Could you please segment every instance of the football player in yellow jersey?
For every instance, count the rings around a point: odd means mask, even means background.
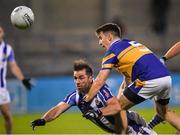
[[[156,124],[161,121],[156,117],[158,117],[169,122],[170,124],[178,130],[180,130],[180,117],[173,111],[169,110],[168,105],[170,97],[171,83],[171,79],[169,71],[167,69],[153,53],[146,47],[142,44],[128,39],[120,39],[121,35],[120,28],[115,24],[111,23],[107,23],[99,27],[96,31],[97,36],[99,39],[99,44],[107,50],[105,55],[102,61],[102,67],[94,82],[89,91],[86,95],[84,99],[87,102],[91,100],[97,93],[99,89],[100,89],[107,79],[109,75],[112,68],[114,68],[124,75],[125,78],[119,90],[124,90],[118,95],[119,99],[119,103],[121,108],[121,113],[122,126],[121,133],[126,133],[127,125],[127,119],[126,114],[124,110],[127,110],[135,105],[140,103],[148,99],[154,98],[156,106],[156,110],[157,114],[154,119]]]

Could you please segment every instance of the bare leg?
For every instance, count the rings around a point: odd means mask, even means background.
[[[6,135],[7,134],[11,134],[12,132],[12,117],[10,108],[10,104],[8,103],[6,104],[0,105],[0,109],[4,118],[5,122]]]
[[[174,127],[179,131],[180,131],[180,117],[173,111],[168,108],[168,105],[162,105],[157,102],[156,103],[156,110],[158,114],[170,124]]]
[[[121,133],[122,134],[126,134],[127,133],[128,123],[126,110],[127,110],[133,106],[134,106],[134,103],[133,103],[126,98],[122,93],[118,98],[121,110],[120,113],[120,120],[122,127],[121,125],[122,129],[120,129]]]
[[[134,103],[129,100],[122,94],[121,94],[119,98],[118,98],[121,110],[127,110],[135,105]]]
[[[115,128],[118,134],[126,134],[127,132],[128,121],[127,120],[126,111],[121,111],[115,115]]]

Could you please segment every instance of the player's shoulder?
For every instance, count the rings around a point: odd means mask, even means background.
[[[74,90],[70,92],[69,95],[74,95],[78,93],[76,92],[78,91]]]
[[[5,42],[4,43],[8,50],[12,50],[13,49],[11,45],[9,43]]]
[[[74,95],[75,97],[77,93],[76,90],[72,90],[74,91],[68,93],[65,98],[65,100],[68,100],[74,97]]]
[[[129,47],[130,46],[132,46],[130,44],[131,40],[127,39],[121,39],[123,40],[119,40],[113,43],[107,52],[107,54],[111,52],[115,53],[115,54],[120,52]]]
[[[99,94],[106,95],[108,98],[109,93],[111,96],[112,94],[110,87],[109,88],[108,84],[105,83],[100,89],[99,92]]]
[[[66,97],[67,99],[73,97],[71,96],[75,96],[77,93],[77,92],[78,91],[74,90],[72,91],[69,93],[68,93]]]

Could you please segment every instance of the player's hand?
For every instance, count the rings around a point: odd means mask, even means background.
[[[164,57],[164,56],[160,58],[160,60],[164,65],[167,59],[166,58],[166,57]]]
[[[87,119],[96,119],[101,117],[102,116],[102,112],[99,110],[90,109],[92,110],[88,110],[85,114],[84,112],[83,117],[85,117]]]
[[[85,102],[89,102],[91,100],[88,94],[86,94],[83,98],[83,99]]]
[[[27,90],[31,90],[33,86],[31,82],[31,79],[29,78],[24,78],[22,81],[23,85],[25,86]]]
[[[93,108],[90,106],[90,102],[82,101],[80,103],[79,101],[79,106],[83,113],[85,113],[89,110]]]
[[[32,120],[31,125],[32,129],[34,130],[36,126],[44,126],[46,123],[45,119],[37,119],[33,121]]]

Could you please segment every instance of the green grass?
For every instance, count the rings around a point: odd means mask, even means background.
[[[46,126],[42,127],[37,127],[34,132],[30,127],[30,121],[41,117],[41,115],[39,114],[32,114],[18,115],[14,115],[13,118],[13,122],[14,126],[13,129],[13,133],[20,134],[66,134],[104,134],[105,132],[103,131],[95,125],[83,118],[82,118],[80,113],[65,113],[57,119],[51,122],[46,124]],[[172,127],[167,123],[165,124],[159,124],[155,129],[155,131],[158,133],[165,134],[171,134],[175,133],[175,129]],[[153,117],[154,113],[153,109],[137,109],[135,110],[147,120],[145,121],[148,121]],[[3,120],[1,115],[0,117],[0,134],[5,133],[5,131],[3,125],[4,125]],[[180,115],[180,108],[171,108],[174,110]]]

